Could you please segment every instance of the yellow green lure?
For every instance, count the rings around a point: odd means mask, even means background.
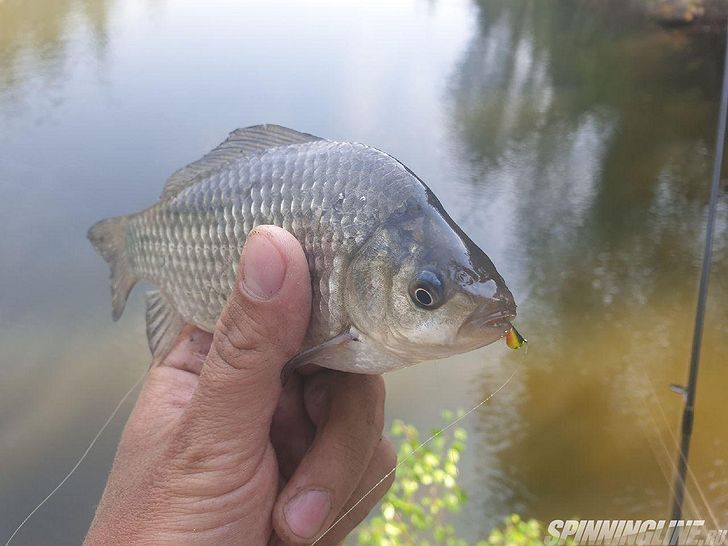
[[[518,349],[522,347],[527,344],[527,340],[515,329],[512,325],[511,328],[505,335],[506,344],[509,348],[514,349]]]

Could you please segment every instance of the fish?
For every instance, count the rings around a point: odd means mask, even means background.
[[[513,296],[491,260],[449,216],[428,186],[398,159],[375,148],[360,143],[329,140],[277,125],[265,124],[235,130],[222,143],[200,159],[173,173],[165,184],[158,202],[140,212],[102,220],[89,228],[88,239],[110,267],[112,318],[119,320],[133,285],[142,280],[157,286],[146,294],[146,327],[149,346],[154,359],[165,357],[186,323],[212,333],[233,287],[245,238],[257,225],[277,225],[294,235],[303,247],[309,267],[312,292],[311,317],[301,351],[284,366],[283,379],[303,364],[314,363],[322,367],[356,373],[381,373],[477,349],[506,336],[517,313]]]

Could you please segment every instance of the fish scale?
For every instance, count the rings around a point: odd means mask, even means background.
[[[344,325],[341,304],[337,297],[346,260],[334,260],[338,252],[349,254],[375,225],[372,220],[389,211],[380,208],[374,211],[366,197],[377,184],[378,168],[370,170],[369,174],[351,171],[361,166],[361,161],[351,161],[354,154],[371,155],[379,167],[382,153],[363,145],[323,142],[316,146],[294,145],[250,158],[224,173],[218,173],[185,190],[168,202],[162,202],[131,217],[127,227],[131,259],[137,275],[157,285],[172,298],[178,310],[186,320],[208,331],[212,329],[233,286],[241,251],[248,233],[258,225],[271,224],[285,228],[301,241],[309,262],[312,279],[314,309],[307,343],[313,345],[337,333]],[[406,185],[406,171],[401,168],[401,192],[423,189]]]

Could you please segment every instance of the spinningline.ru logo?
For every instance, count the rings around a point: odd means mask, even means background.
[[[573,544],[586,546],[590,545],[613,546],[625,545],[648,546],[666,546],[672,544],[683,546],[728,546],[728,529],[707,530],[703,520],[552,520],[547,529],[549,535],[545,542],[550,546]]]

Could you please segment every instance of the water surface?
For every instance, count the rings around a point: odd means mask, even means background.
[[[453,217],[493,259],[519,301],[519,328],[529,337],[529,353],[508,351],[502,344],[388,375],[388,413],[427,429],[438,425],[440,410],[474,406],[516,371],[511,383],[465,423],[471,434],[461,476],[471,502],[457,520],[465,537],[481,536],[505,514],[515,511],[531,517],[667,518],[681,404],[667,385],[685,380],[701,255],[721,70],[722,36],[656,27],[633,12],[604,11],[588,2],[519,0],[366,2],[191,2],[147,0],[6,0],[0,3],[0,318],[0,537],[8,534],[67,471],[126,390],[148,366],[140,297],[134,295],[120,323],[111,322],[106,267],[84,238],[87,227],[100,218],[135,211],[155,201],[167,175],[215,146],[232,129],[263,122],[279,123],[329,138],[362,141],[391,152],[431,185]],[[694,473],[685,515],[728,526],[728,429],[723,401],[728,379],[725,344],[728,327],[728,199],[722,190],[691,460]],[[18,543],[77,544],[91,519],[127,412],[128,404],[79,471],[18,536]]]

